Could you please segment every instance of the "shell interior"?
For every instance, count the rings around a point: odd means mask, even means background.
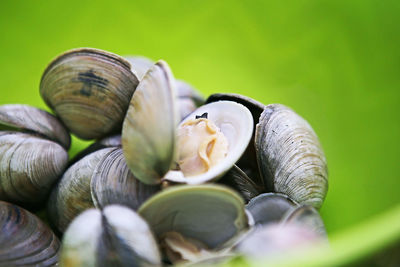
[[[251,139],[253,131],[253,120],[250,111],[242,105],[231,101],[220,101],[201,106],[179,124],[181,125],[188,121],[196,118],[196,116],[208,113],[208,119],[214,123],[218,127],[228,140],[228,152],[225,158],[215,166],[211,168],[205,173],[193,176],[188,176],[186,177],[166,174],[165,180],[190,184],[199,184],[215,180],[224,175],[235,164],[245,151]]]
[[[138,211],[149,223],[156,236],[160,239],[164,233],[173,231],[179,233],[184,237],[197,240],[207,245],[211,250],[222,246],[248,228],[248,222],[244,207],[243,201],[239,195],[233,191],[223,186],[207,184],[194,186],[187,185],[168,188],[150,198],[140,207]]]

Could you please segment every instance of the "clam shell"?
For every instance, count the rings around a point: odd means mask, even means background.
[[[64,235],[60,260],[61,265],[70,266],[157,266],[161,265],[161,259],[157,244],[148,226],[144,220],[134,212],[128,208],[116,205],[109,205],[101,211],[93,209],[87,210],[77,217],[70,225]]]
[[[328,177],[326,161],[322,148],[315,133],[309,124],[292,110],[280,104],[272,104],[267,106],[261,115],[259,124],[257,125],[255,141],[257,153],[257,158],[261,174],[264,179],[266,184],[271,186],[275,192],[279,192],[287,195],[298,203],[310,204],[316,208],[320,208],[327,192],[328,186]]]
[[[60,246],[60,242],[48,226],[41,221],[33,214],[15,205],[0,201],[0,266],[49,266],[56,265],[58,261],[58,255]]]
[[[121,148],[116,148],[105,155],[98,164],[94,172],[94,174],[91,180],[91,193],[96,208],[102,208],[111,204],[119,204],[127,206],[136,211],[143,202],[160,190],[160,186],[147,185],[141,182],[133,176],[126,164],[126,162]]]
[[[138,209],[139,205],[156,192],[160,190],[160,186],[151,186],[142,183],[133,176],[129,170],[124,159],[121,148],[115,147],[109,147],[94,152],[86,156],[72,165],[65,173],[51,194],[48,205],[49,216],[51,220],[61,233],[64,231],[72,219],[84,210],[95,207],[102,208],[109,204],[120,204],[128,206],[134,209]]]
[[[177,232],[186,238],[190,238],[203,243],[211,249],[217,249],[222,247],[230,241],[248,229],[248,220],[245,211],[243,201],[239,195],[233,191],[223,186],[207,184],[194,186],[176,186],[166,189],[150,198],[139,208],[138,212],[149,224],[156,236],[159,238],[164,234],[171,231]]]
[[[243,154],[247,147],[252,136],[253,122],[251,114],[247,108],[240,104],[230,101],[220,101],[201,106],[197,109],[180,123],[181,125],[185,123],[189,120],[193,120],[199,115],[206,113],[208,114],[208,119],[214,123],[221,131],[227,139],[228,143],[228,151],[226,157],[219,163],[204,173],[197,175],[184,177],[176,175],[173,173],[167,174],[164,178],[164,180],[175,182],[191,184],[200,184],[217,180],[230,170]]]
[[[0,132],[0,199],[31,207],[39,204],[44,201],[50,191],[52,185],[60,176],[67,165],[68,155],[64,148],[60,145],[54,142],[27,134],[15,132]]]
[[[265,107],[265,105],[249,97],[238,94],[230,93],[219,93],[210,95],[206,101],[206,103],[210,103],[220,101],[222,100],[233,101],[241,104],[248,108],[252,115],[254,124],[254,128],[253,135],[247,148],[243,155],[236,164],[237,164],[239,168],[245,172],[247,176],[253,180],[255,184],[263,188],[264,191],[271,191],[272,189],[267,187],[264,182],[259,172],[259,167],[257,163],[257,157],[255,147],[255,130],[256,126],[259,122],[259,118]]]
[[[293,210],[299,206],[299,205],[288,197],[282,194],[276,193],[264,193],[250,200],[250,201],[246,206],[246,210],[248,210],[252,216],[256,225],[263,225],[280,222],[288,212]]]
[[[113,150],[113,148],[105,148],[88,155],[68,168],[58,183],[53,189],[48,202],[48,210],[49,218],[53,224],[60,232],[64,232],[68,225],[77,215],[83,211],[94,207],[90,189],[90,184],[95,168],[100,161],[108,152]]]
[[[107,135],[120,129],[131,97],[138,83],[138,79],[130,70],[130,63],[117,55],[101,50],[90,48],[81,48],[68,51],[54,59],[45,70],[40,83],[40,92],[42,97],[46,103],[61,119],[71,132],[83,139],[96,139]]]
[[[45,111],[37,108],[26,105],[14,104],[0,106],[0,131],[3,130],[23,132],[28,132],[35,135],[39,135],[45,138],[56,142],[62,145],[64,148],[68,150],[70,145],[70,136],[67,130],[59,121],[56,117]]]
[[[141,81],[132,99],[123,125],[122,136],[122,145],[127,164],[132,172],[138,179],[147,184],[156,184],[161,182],[161,178],[166,174],[172,165],[176,157],[175,140],[176,127],[178,117],[175,103],[176,99],[175,92],[175,82],[171,72],[167,64],[163,61],[159,61],[153,66],[148,71]]]

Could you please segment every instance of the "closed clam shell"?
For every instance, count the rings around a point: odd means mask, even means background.
[[[15,205],[6,202],[0,201],[0,266],[52,266],[58,264],[58,258],[60,243],[58,239],[47,225],[44,224],[41,220],[31,213]]]
[[[259,195],[251,200],[246,206],[246,208],[252,216],[256,225],[263,225],[280,222],[289,211],[296,209],[300,205],[295,202],[285,195],[278,193],[265,193]]]
[[[160,238],[167,232],[176,232],[185,237],[196,240],[204,244],[210,249],[217,249],[222,247],[248,229],[248,219],[244,207],[243,201],[237,193],[226,187],[220,185],[208,184],[192,186],[191,185],[179,186],[174,186],[166,189],[155,195],[149,199],[139,208],[138,212],[149,224],[156,236]]]
[[[138,179],[147,184],[157,184],[161,182],[161,178],[167,173],[174,162],[176,156],[175,141],[177,120],[178,120],[176,105],[175,84],[174,78],[167,64],[163,61],[160,61],[151,67],[141,81],[132,99],[124,121],[122,132],[122,145],[127,164],[132,172]]]
[[[50,219],[60,232],[63,232],[71,221],[80,213],[85,210],[94,207],[101,208],[109,204],[121,204],[137,209],[141,203],[160,189],[160,186],[152,186],[144,184],[135,178],[129,170],[124,159],[121,148],[115,147],[108,147],[96,151],[87,155],[69,167],[57,185],[53,190],[48,203],[48,211]]]
[[[113,150],[113,148],[105,148],[90,154],[78,161],[67,169],[58,183],[52,190],[47,206],[49,218],[52,223],[60,232],[64,232],[68,225],[78,214],[87,209],[93,208],[94,206],[90,190],[90,182],[95,168],[100,161],[108,152]]]
[[[68,155],[64,148],[57,143],[38,137],[23,133],[13,132],[0,132],[0,199],[30,207],[40,204],[48,195],[52,186],[63,172],[67,164],[68,159]]]
[[[133,94],[138,83],[137,77],[131,72],[129,62],[114,54],[101,50],[90,48],[81,48],[68,51],[59,56],[51,62],[44,72],[40,85],[40,92],[42,97],[46,103],[60,118],[72,133],[83,139],[95,139],[103,137],[119,130],[121,127],[130,99]]]
[[[96,208],[102,208],[111,204],[119,204],[127,206],[136,211],[143,202],[160,190],[160,186],[156,185],[147,185],[141,182],[133,176],[127,165],[121,148],[115,148],[105,155],[98,164],[91,179],[91,193]]]
[[[157,266],[161,265],[161,259],[159,250],[156,242],[147,224],[142,218],[129,208],[117,205],[110,205],[101,210],[91,209],[84,212],[77,217],[70,225],[64,235],[60,260],[61,265],[66,266]]]
[[[273,188],[273,191],[285,194],[300,204],[310,204],[316,208],[320,208],[327,192],[328,186],[328,177],[326,161],[324,154],[316,134],[306,120],[305,120],[288,107],[278,104],[272,104],[267,106],[261,115],[259,124],[256,129],[255,143],[257,152],[257,158],[262,176],[266,184]]]
[[[68,150],[70,143],[70,136],[67,130],[56,117],[45,111],[31,106],[18,104],[9,104],[0,106],[0,131],[3,130],[23,132],[28,132],[33,134],[42,136],[47,139],[54,141],[62,145],[66,149]]]

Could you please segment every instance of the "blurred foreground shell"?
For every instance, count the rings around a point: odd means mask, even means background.
[[[57,228],[62,233],[68,225],[78,214],[87,209],[95,207],[100,208],[110,204],[121,204],[126,205],[135,210],[148,198],[160,189],[158,186],[153,186],[145,185],[135,178],[129,170],[124,159],[121,148],[117,147],[107,147],[91,153],[87,155],[69,167],[57,185],[53,189],[48,204],[48,212],[50,220]]]
[[[47,197],[51,187],[64,170],[67,164],[68,159],[68,155],[66,150],[69,146],[70,140],[69,134],[59,121],[52,115],[42,110],[36,108],[23,105],[5,105],[0,107],[0,200],[4,200],[19,204],[28,207],[37,206]]]
[[[61,119],[70,130],[79,137],[83,139],[91,139],[100,138],[120,130],[130,100],[138,83],[137,77],[130,71],[130,63],[117,55],[101,50],[89,48],[81,48],[68,51],[60,55],[49,64],[43,74],[40,85],[40,92],[42,97],[46,103]]]
[[[267,106],[261,115],[256,131],[255,142],[258,162],[262,176],[266,184],[273,188],[273,191],[283,193],[287,195],[298,203],[310,204],[316,208],[320,208],[327,192],[328,186],[328,177],[325,157],[317,136],[309,124],[292,110],[280,104],[272,104]]]
[[[161,259],[157,244],[148,226],[144,220],[133,211],[126,207],[115,205],[111,205],[101,210],[90,209],[84,212],[77,217],[70,225],[64,235],[60,262],[62,266],[157,266],[161,265]]]
[[[58,260],[58,255],[60,244],[58,239],[47,225],[46,225],[34,215],[27,211],[15,205],[0,201],[0,266],[52,266],[57,264]]]

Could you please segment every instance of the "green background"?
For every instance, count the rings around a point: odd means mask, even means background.
[[[206,96],[218,92],[232,92],[247,95],[263,103],[280,103],[290,106],[309,121],[318,135],[326,153],[329,170],[329,191],[321,212],[330,236],[366,221],[400,204],[400,161],[399,157],[400,111],[400,1],[197,1],[0,1],[0,103],[26,103],[46,108],[39,95],[39,82],[46,65],[57,55],[68,49],[79,47],[95,47],[123,55],[144,55],[155,60],[164,59],[169,63],[175,76],[189,82]],[[83,143],[74,139],[74,150],[83,147]]]

